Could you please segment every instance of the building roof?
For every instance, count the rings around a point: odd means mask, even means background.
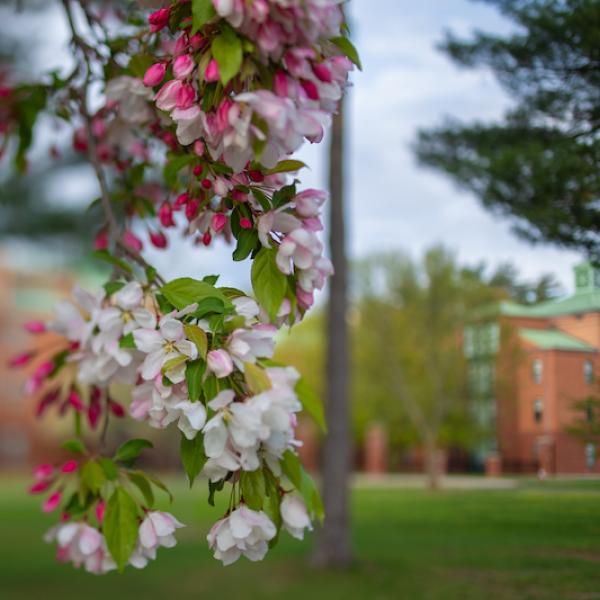
[[[499,311],[501,315],[520,317],[546,318],[569,314],[573,314],[591,312],[600,312],[600,291],[590,291],[588,292],[579,292],[566,298],[557,300],[552,300],[535,305],[530,306],[524,305],[509,301],[501,302],[499,306]]]
[[[521,328],[518,331],[520,337],[531,343],[541,349],[546,350],[558,350],[588,352],[594,352],[598,349],[575,337],[561,331],[555,330],[532,329],[528,328]]]

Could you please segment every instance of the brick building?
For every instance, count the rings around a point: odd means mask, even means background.
[[[548,473],[600,473],[600,461],[594,445],[585,443],[569,434],[567,429],[574,419],[582,417],[573,408],[574,402],[599,393],[598,378],[600,370],[600,272],[587,262],[575,267],[576,292],[571,296],[530,306],[505,301],[479,314],[471,325],[465,329],[464,347],[469,366],[470,383],[476,397],[475,408],[479,422],[489,435],[478,451],[478,459],[490,469],[496,467],[505,472],[535,472],[542,468]]]

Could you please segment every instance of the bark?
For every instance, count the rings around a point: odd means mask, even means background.
[[[422,435],[423,441],[423,446],[425,466],[425,470],[428,486],[432,490],[438,490],[441,488],[438,449],[434,436],[428,434]]]
[[[318,565],[344,569],[352,563],[349,521],[349,481],[351,473],[351,454],[349,392],[349,349],[347,320],[347,263],[345,245],[343,166],[344,158],[344,128],[343,105],[333,120],[330,150],[330,251],[335,273],[330,282],[327,318],[326,409],[328,432],[324,442],[322,469],[323,485],[322,489],[325,512],[325,522],[319,533],[314,558]]]

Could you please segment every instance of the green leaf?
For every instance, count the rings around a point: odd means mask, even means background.
[[[104,284],[104,288],[108,297],[112,295],[124,287],[125,283],[126,282],[118,281],[109,281]]]
[[[165,298],[174,306],[180,310],[196,302],[199,302],[206,298],[216,298],[226,302],[226,297],[213,286],[208,283],[190,278],[178,278],[162,286],[161,291]]]
[[[149,473],[145,473],[146,478],[154,485],[161,490],[167,494],[171,503],[173,502],[173,498],[172,494],[166,485],[157,477]]]
[[[132,497],[121,487],[117,487],[107,502],[106,511],[103,523],[103,531],[109,551],[116,563],[119,570],[123,571],[137,543],[139,525],[138,516],[138,508]]]
[[[167,162],[163,170],[163,176],[167,185],[171,188],[177,187],[178,178],[178,174],[180,170],[194,162],[196,158],[194,155],[185,154],[171,159]]]
[[[212,0],[192,0],[191,6],[192,14],[192,29],[191,34],[194,34],[216,15],[216,12],[213,5]]]
[[[114,456],[114,460],[125,462],[130,462],[138,458],[141,452],[145,448],[152,448],[153,444],[149,440],[136,438],[127,441],[118,448]]]
[[[285,172],[294,172],[299,170],[307,166],[303,161],[291,159],[279,161],[273,168],[267,170],[266,173],[268,175]]]
[[[117,479],[119,474],[118,468],[114,461],[109,458],[102,457],[97,460],[103,470],[106,477],[109,481],[113,481]]]
[[[274,249],[263,248],[258,253],[253,262],[251,270],[251,276],[253,291],[259,303],[267,312],[271,320],[275,320],[278,311],[285,297],[287,286],[287,281],[286,277],[278,268],[275,260],[276,252]]]
[[[218,380],[215,375],[211,373],[212,374],[208,375],[203,383],[203,389],[205,398],[207,402],[211,400],[218,394],[219,390],[219,385]]]
[[[26,157],[26,153],[30,146],[33,140],[33,133],[37,118],[40,112],[45,108],[47,96],[46,89],[42,86],[24,86],[16,90],[19,100],[17,107],[18,131],[19,142],[15,158],[15,165],[18,171],[23,172],[27,166]]]
[[[198,308],[193,312],[191,316],[200,319],[205,317],[211,314],[223,314],[226,309],[226,304],[222,299],[218,298],[206,298],[198,302]]]
[[[135,54],[128,63],[127,67],[129,71],[133,76],[138,78],[142,78],[149,67],[155,62],[154,58],[150,55],[146,54]]]
[[[109,250],[98,250],[94,251],[93,256],[101,260],[119,268],[123,271],[128,273],[132,273],[133,271],[130,265],[122,259],[113,256],[107,251]]]
[[[204,450],[203,441],[203,436],[199,434],[192,440],[187,439],[183,433],[181,436],[180,455],[182,464],[187,475],[191,488],[195,479],[200,473],[207,460]]]
[[[124,336],[119,340],[119,347],[122,348],[128,349],[129,348],[136,348],[134,337],[132,331]]]
[[[78,454],[86,454],[87,450],[85,446],[81,440],[74,439],[76,440],[68,440],[61,444],[61,447],[66,450]]]
[[[188,359],[188,357],[182,354],[175,357],[165,362],[161,370],[163,374],[165,374],[174,369],[185,363]]]
[[[242,65],[243,55],[242,45],[241,41],[232,28],[228,26],[223,29],[222,33],[217,36],[213,39],[211,47],[212,53],[219,67],[221,82],[224,87],[238,73]]]
[[[141,493],[146,503],[146,508],[151,508],[154,504],[154,494],[150,482],[144,473],[140,471],[131,471],[126,473],[130,480],[137,488]]]
[[[331,42],[335,44],[360,70],[362,70],[362,66],[359,55],[357,50],[350,40],[346,37],[340,36],[340,37],[331,38]]]
[[[237,246],[233,253],[233,257],[234,261],[241,261],[246,259],[256,247],[258,243],[258,232],[254,229],[242,229],[239,235]]]
[[[224,479],[217,482],[208,481],[209,489],[209,493],[208,502],[211,506],[215,507],[214,496],[216,491],[220,491],[224,488],[225,480]]]
[[[208,341],[207,337],[206,332],[197,325],[189,324],[185,324],[184,329],[187,339],[191,340],[196,346],[198,351],[198,355],[203,359],[207,358],[206,357],[208,346]]]
[[[97,493],[105,482],[106,480],[106,476],[104,471],[100,464],[94,460],[85,462],[81,469],[81,478],[83,481],[92,492]]]
[[[262,510],[266,493],[265,484],[265,479],[261,468],[254,471],[241,471],[241,487],[244,501],[252,510]]]
[[[311,477],[304,470],[298,456],[290,450],[287,450],[282,457],[281,464],[282,471],[302,496],[306,505],[308,511],[317,518],[322,521],[324,516],[324,511],[320,495]]]
[[[324,413],[323,405],[321,399],[309,385],[302,376],[298,381],[295,387],[295,391],[304,409],[308,412],[323,431],[326,432],[327,428]]]
[[[206,369],[206,364],[203,360],[197,359],[199,360],[192,361],[187,364],[185,374],[189,398],[191,402],[195,402],[199,400],[202,394],[202,377]]]
[[[272,387],[271,382],[265,370],[254,364],[248,362],[244,362],[244,376],[247,384],[251,392],[256,395],[268,390]]]

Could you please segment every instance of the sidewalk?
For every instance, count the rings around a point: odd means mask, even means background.
[[[477,475],[446,475],[440,478],[440,489],[473,490],[506,490],[518,488],[518,479],[509,477],[488,477]],[[420,474],[394,474],[378,475],[356,474],[353,478],[353,485],[362,488],[405,489],[427,489],[427,478]]]

